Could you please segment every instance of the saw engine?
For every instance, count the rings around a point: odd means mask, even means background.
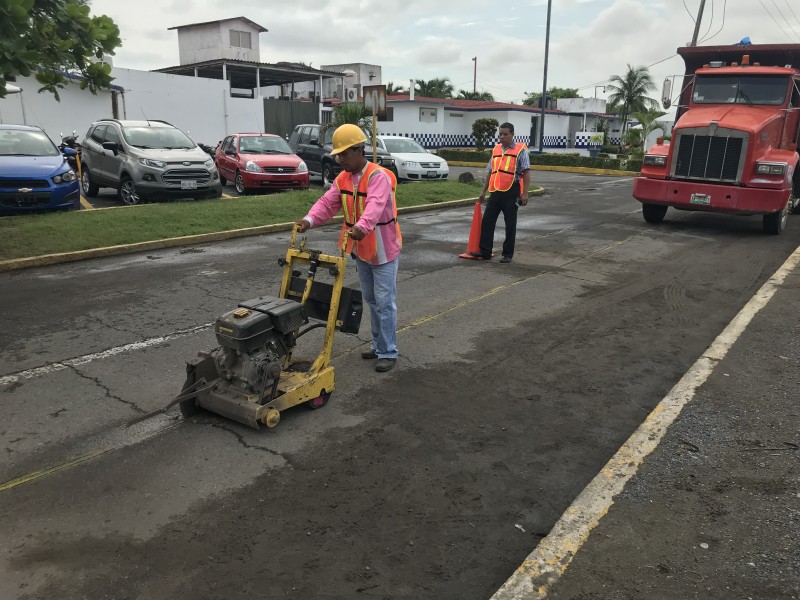
[[[213,327],[219,347],[211,353],[220,380],[226,382],[227,392],[251,397],[257,395],[257,403],[264,404],[274,397],[275,389],[286,359],[295,345],[295,335],[298,329],[309,321],[303,306],[293,300],[266,296],[240,303],[239,307],[219,317]]]

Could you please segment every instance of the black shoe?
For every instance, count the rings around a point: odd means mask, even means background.
[[[477,258],[483,260],[491,260],[491,255],[486,255],[481,252],[469,252],[469,255],[475,258]]]
[[[500,260],[499,262],[502,263],[510,263],[512,259],[511,258],[510,256],[504,255],[503,255]]]
[[[396,363],[397,359],[391,358],[380,358],[376,364],[375,369],[378,372],[385,372],[389,371],[394,368]]]
[[[377,358],[377,353],[373,350],[369,350],[367,351],[363,351],[361,354],[362,359],[368,360]]]

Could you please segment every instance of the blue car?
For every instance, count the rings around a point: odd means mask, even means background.
[[[80,194],[78,178],[67,162],[65,157],[43,131],[37,127],[0,124],[0,214],[13,214],[64,209],[75,209],[80,207]]]

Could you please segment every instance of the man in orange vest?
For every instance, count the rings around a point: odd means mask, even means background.
[[[398,355],[396,328],[397,314],[397,274],[402,238],[398,222],[395,196],[397,181],[393,172],[366,160],[364,145],[367,140],[363,131],[356,125],[346,124],[337,128],[333,135],[333,154],[342,169],[331,187],[316,202],[305,217],[296,223],[301,234],[312,227],[321,226],[341,210],[345,214],[339,240],[340,248],[355,258],[362,294],[370,309],[372,341],[370,350],[362,352],[363,359],[378,359],[374,370],[386,373],[395,366]]]
[[[527,206],[530,180],[530,158],[525,143],[514,143],[514,126],[507,122],[499,125],[499,142],[494,148],[487,170],[488,176],[484,187],[478,199],[483,204],[487,190],[491,193],[481,222],[480,252],[470,252],[473,257],[489,261],[492,257],[495,228],[498,216],[503,213],[505,224],[505,236],[500,263],[510,263],[514,254],[518,206]]]

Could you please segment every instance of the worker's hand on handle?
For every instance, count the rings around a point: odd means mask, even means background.
[[[355,225],[347,230],[349,235],[352,239],[357,241],[363,239],[367,235],[365,231],[360,227]]]
[[[485,200],[485,191],[482,191],[478,197],[478,201],[479,203],[483,203]]]
[[[295,222],[295,225],[299,233],[303,233],[307,231],[310,227],[310,222],[305,219],[302,219]]]
[[[528,199],[527,194],[523,195],[518,198],[517,203],[520,206],[526,206],[528,203]]]

